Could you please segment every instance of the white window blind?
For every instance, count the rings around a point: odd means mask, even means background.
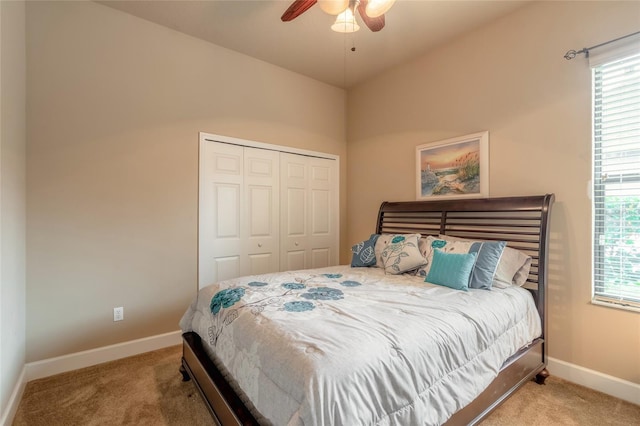
[[[593,197],[594,209],[594,284],[593,299],[595,303],[604,303],[632,309],[640,309],[640,51],[631,52],[627,49],[622,57],[608,56],[605,60],[591,61],[593,67],[594,161]]]

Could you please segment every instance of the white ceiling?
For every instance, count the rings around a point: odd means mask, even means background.
[[[107,0],[100,3],[187,34],[268,62],[290,70],[339,87],[350,87],[392,66],[406,61],[448,40],[507,14],[524,5],[528,1],[446,0],[398,0],[386,15],[386,27],[374,34],[359,20],[361,31],[346,36],[332,31],[330,27],[336,18],[323,12],[317,4],[291,22],[282,22],[279,18],[293,0],[236,0],[232,1],[212,0],[204,1],[182,0],[169,1],[163,0]]]

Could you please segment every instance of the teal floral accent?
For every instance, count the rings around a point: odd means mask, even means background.
[[[293,301],[284,303],[283,307],[285,311],[292,312],[301,312],[313,310],[316,307],[313,303],[305,301]]]
[[[210,309],[213,315],[215,315],[223,308],[228,308],[232,306],[240,300],[245,294],[245,289],[241,287],[237,288],[230,288],[222,290],[215,294],[211,301],[210,305]]]
[[[301,283],[293,282],[288,282],[290,283],[285,283],[281,284],[282,287],[286,289],[293,290],[297,290],[306,288],[306,285]]]
[[[347,280],[340,283],[340,284],[346,287],[354,287],[362,285],[359,282],[350,280]]]
[[[403,241],[405,241],[405,237],[400,235],[396,235],[391,241],[391,243],[395,243],[393,244],[399,243]]]
[[[249,282],[248,285],[252,287],[259,287],[266,286],[269,284],[265,282],[257,282],[253,281],[255,282]]]
[[[446,241],[442,240],[434,240],[431,245],[434,248],[443,248],[447,243]]]
[[[342,277],[342,274],[336,273],[325,273],[327,274],[322,274],[326,277],[332,279],[336,279]]]
[[[340,290],[327,287],[318,287],[314,288],[310,288],[308,292],[301,295],[301,297],[308,299],[315,300],[339,300],[344,298],[344,293]]]

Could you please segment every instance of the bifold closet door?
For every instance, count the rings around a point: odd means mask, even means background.
[[[280,153],[281,218],[280,222],[281,236],[280,242],[281,250],[280,258],[282,270],[294,270],[329,266],[338,264],[338,196],[337,165],[335,160],[285,153]]]
[[[242,211],[244,227],[241,231],[242,237],[243,268],[240,275],[254,275],[279,271],[280,266],[279,257],[280,220],[279,161],[279,153],[275,151],[244,147],[244,162],[245,166],[244,179],[244,201]]]
[[[279,271],[279,152],[210,141],[204,141],[200,148],[199,244],[199,288],[214,282],[246,275]]]

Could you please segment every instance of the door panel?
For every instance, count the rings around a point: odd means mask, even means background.
[[[274,218],[273,210],[274,206],[272,201],[274,196],[272,187],[254,186],[248,186],[248,206],[247,210],[249,227],[248,232],[249,237],[268,237],[274,234],[273,224]]]
[[[247,151],[247,177],[265,178],[270,179],[274,176],[274,162],[275,156],[271,155],[267,155],[265,159],[260,156],[260,150],[253,150],[249,148],[245,148]]]
[[[327,236],[330,232],[330,195],[329,191],[323,190],[313,190],[311,194],[311,206],[310,210],[311,216],[311,236]]]
[[[297,270],[306,269],[306,254],[304,250],[292,250],[286,252],[286,256],[282,270],[285,271]]]
[[[283,154],[287,161],[285,171],[287,180],[290,186],[294,186],[304,188],[306,181],[306,157],[297,156],[292,154]]]
[[[199,287],[233,276],[240,271],[240,247],[242,223],[241,203],[243,196],[243,152],[241,147],[210,142],[201,144],[199,181],[200,185],[199,208]]]
[[[304,268],[330,266],[338,263],[338,200],[337,196],[338,192],[336,175],[337,169],[335,160],[311,157],[285,153],[281,153],[281,189],[283,204],[281,211],[281,252],[282,262],[281,269],[286,270]],[[302,257],[301,252],[306,253]]]
[[[239,276],[240,270],[240,260],[239,256],[231,256],[229,257],[216,257],[213,264],[214,266],[214,272],[215,280],[209,283],[204,283],[205,286],[212,283],[229,279]]]
[[[311,180],[317,183],[322,182],[326,182],[329,186],[331,183],[332,167],[329,165],[320,164],[316,163],[311,165]],[[327,161],[323,159],[322,162]],[[329,161],[333,160],[328,160]]]
[[[273,269],[274,257],[273,253],[266,253],[262,254],[248,254],[248,261],[249,264],[248,269],[248,275],[252,275],[263,274],[274,272]]]
[[[216,157],[213,163],[214,169],[211,171],[216,174],[226,174],[239,177],[242,175],[242,153],[237,150],[232,146],[227,146],[232,148],[225,148],[222,153],[221,150],[217,150],[212,154]]]
[[[216,239],[232,238],[239,239],[240,235],[241,212],[240,208],[241,194],[241,186],[236,184],[214,184],[215,215],[216,219],[215,236]]]
[[[304,188],[288,188],[286,198],[287,202],[286,209],[288,219],[286,223],[286,237],[304,237],[306,234],[306,210],[307,212],[306,193]]]
[[[279,153],[275,151],[245,147],[244,152],[245,169],[244,184],[245,189],[244,214],[245,233],[242,250],[243,262],[242,275],[252,275],[279,271],[280,220],[279,163]]]
[[[312,258],[314,263],[313,267],[329,266],[338,264],[338,220],[339,222],[337,168],[336,161],[322,158],[309,158],[309,166],[311,171],[308,186],[311,200],[309,210],[310,221],[312,225],[311,234],[308,249],[314,254]]]
[[[311,268],[320,268],[330,266],[332,265],[330,261],[330,248],[323,248],[321,249],[312,249],[311,260],[312,258],[311,264]]]
[[[286,153],[280,153],[281,166],[280,185],[283,203],[281,207],[280,227],[281,233],[280,247],[281,259],[281,270],[308,269],[306,252],[308,236],[308,199],[306,190],[307,158],[302,156]]]

